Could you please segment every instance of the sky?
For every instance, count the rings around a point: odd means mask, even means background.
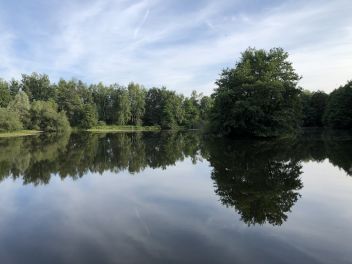
[[[54,83],[61,78],[70,79],[80,79],[88,83],[102,82],[106,84],[117,83],[125,85],[132,81],[143,84],[146,88],[163,86],[188,96],[193,89],[208,95],[216,88],[214,83],[223,68],[234,67],[242,51],[249,47],[268,49],[275,47],[281,47],[291,54],[289,58],[297,72],[302,78],[299,85],[308,90],[321,90],[329,92],[352,79],[352,0],[297,0],[293,1],[257,0],[240,1],[234,0],[148,0],[142,1],[124,0],[0,0],[0,77],[8,80],[13,77],[18,79],[21,73],[29,74],[33,72],[46,73]]]

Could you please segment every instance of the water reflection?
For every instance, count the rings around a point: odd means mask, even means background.
[[[281,225],[287,218],[287,213],[296,202],[300,196],[298,192],[303,186],[300,178],[301,170],[301,166],[298,160],[291,159],[289,154],[290,146],[284,142],[269,142],[235,141],[231,142],[224,140],[222,142],[216,141],[209,143],[207,149],[209,154],[208,158],[210,163],[213,168],[212,175],[215,185],[215,191],[219,196],[221,201],[225,206],[234,208],[240,215],[242,220],[249,225],[254,224],[263,224],[267,222],[273,225]]]
[[[273,225],[280,225],[287,220],[288,214],[300,196],[300,191],[303,186],[300,176],[302,172],[302,162],[311,160],[320,161],[327,159],[333,164],[344,170],[348,175],[352,175],[352,158],[350,154],[352,147],[352,140],[344,135],[321,133],[309,133],[295,139],[271,141],[262,141],[211,139],[194,132],[178,133],[164,132],[166,133],[133,133],[99,134],[83,133],[59,136],[52,136],[42,135],[38,137],[30,137],[0,140],[0,179],[10,178],[22,180],[23,184],[43,185],[49,183],[52,176],[58,176],[63,179],[67,177],[74,179],[81,178],[89,172],[103,173],[109,171],[116,173],[126,170],[133,175],[149,168],[154,169],[158,168],[165,169],[188,157],[194,163],[203,159],[207,160],[211,166],[211,177],[214,183],[214,190],[222,204],[237,211],[243,221],[249,225],[269,223]]]

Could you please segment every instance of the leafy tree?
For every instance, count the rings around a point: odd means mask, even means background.
[[[31,119],[30,116],[30,104],[29,99],[26,93],[22,92],[19,92],[9,104],[7,108],[11,111],[17,113],[21,121],[25,128],[29,128]]]
[[[146,92],[145,103],[145,114],[143,118],[144,123],[147,125],[160,125],[161,123],[162,110],[166,96],[167,91],[165,87],[159,88],[157,88],[153,87]]]
[[[350,81],[344,86],[342,86],[331,93],[329,97],[324,118],[325,124],[333,128],[350,129],[352,128],[352,81]]]
[[[120,125],[124,125],[128,123],[131,118],[131,106],[129,98],[129,92],[123,87],[119,86],[115,84],[112,88],[114,92],[113,93],[113,118],[112,116],[113,123]]]
[[[268,51],[249,48],[243,53],[239,61],[233,69],[225,69],[216,83],[218,87],[212,96],[214,99],[214,105],[211,117],[212,125],[217,132],[223,135],[232,135],[264,137],[277,136],[281,134],[293,131],[298,127],[299,121],[299,105],[298,96],[301,90],[297,87],[297,83],[300,78],[295,72],[291,64],[288,60],[288,53],[284,52],[281,48],[275,48]]]
[[[9,86],[7,82],[1,79],[0,80],[0,107],[7,107],[7,106],[12,98],[9,90]]]
[[[184,103],[183,101],[184,115],[184,125],[188,128],[196,128],[199,126],[200,120],[200,102],[199,102],[202,95],[198,95],[194,90],[190,98],[185,98]]]
[[[17,80],[13,79],[11,79],[9,86],[10,93],[12,97],[14,97],[19,93],[21,89],[21,85]]]
[[[141,86],[139,84],[131,83],[128,86],[128,91],[131,109],[131,124],[134,125],[140,125],[142,124],[142,120],[145,110],[145,89]]]
[[[328,95],[324,92],[320,91],[312,93],[308,91],[304,91],[300,96],[302,104],[303,120],[303,126],[310,127],[322,127],[323,125],[323,117],[328,99]]]
[[[174,129],[178,126],[181,125],[184,120],[183,98],[183,96],[178,96],[175,92],[171,91],[167,91],[164,100],[161,112],[161,117],[160,124],[162,128],[167,129]]]
[[[56,89],[56,103],[57,101],[59,111],[65,111],[68,118],[71,126],[79,126],[81,121],[80,120],[82,112],[83,105],[82,100],[78,91],[77,84],[74,80],[68,81],[61,79],[58,83]]]
[[[93,100],[97,107],[98,115],[98,119],[103,121],[107,123],[108,124],[112,124],[114,119],[114,105],[113,96],[114,90],[112,87],[108,87],[104,86],[101,82],[97,85],[91,85],[89,89],[93,92],[92,93]]]
[[[19,130],[23,127],[19,117],[17,113],[11,111],[5,108],[0,108],[0,130],[7,131]]]
[[[55,95],[55,91],[53,87],[50,83],[49,77],[45,74],[32,73],[31,75],[22,74],[21,86],[22,90],[22,91],[26,92],[30,100],[31,101],[40,100],[47,101],[45,100],[53,99]]]
[[[209,115],[213,104],[213,101],[211,97],[207,96],[203,96],[200,101],[200,116],[202,120],[207,120],[209,119]]]
[[[95,105],[91,104],[87,104],[83,106],[81,111],[80,120],[79,126],[83,128],[90,128],[96,125],[98,121],[97,118],[97,113]]]
[[[31,110],[31,128],[43,131],[50,132],[63,132],[69,130],[70,128],[69,122],[64,112],[58,112],[58,108],[56,103],[52,101],[36,101],[32,103]]]

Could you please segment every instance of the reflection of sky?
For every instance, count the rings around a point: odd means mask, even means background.
[[[118,262],[123,263],[232,263],[236,262],[248,263],[254,261],[262,263],[313,263],[348,262],[352,256],[349,250],[352,233],[349,227],[351,223],[352,179],[327,162],[319,163],[311,162],[304,164],[302,178],[305,187],[300,191],[302,195],[288,216],[288,221],[278,228],[269,225],[248,227],[241,221],[233,209],[222,206],[214,191],[213,183],[210,177],[210,168],[208,162],[198,162],[195,166],[187,159],[165,170],[157,169],[147,169],[138,174],[131,175],[126,172],[118,173],[88,174],[76,181],[69,179],[61,180],[57,177],[52,177],[50,184],[41,186],[23,185],[21,181],[5,180],[0,185],[0,258],[2,263],[49,263],[114,263]]]

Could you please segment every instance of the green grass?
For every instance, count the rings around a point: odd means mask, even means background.
[[[145,131],[159,131],[162,129],[158,126],[129,126],[109,125],[105,125],[103,126],[97,126],[87,130],[87,131],[94,132],[104,132],[102,133],[109,132],[126,132]]]
[[[20,130],[16,131],[0,131],[0,138],[18,137],[26,136],[37,135],[40,133],[41,133],[41,131],[31,130]]]

